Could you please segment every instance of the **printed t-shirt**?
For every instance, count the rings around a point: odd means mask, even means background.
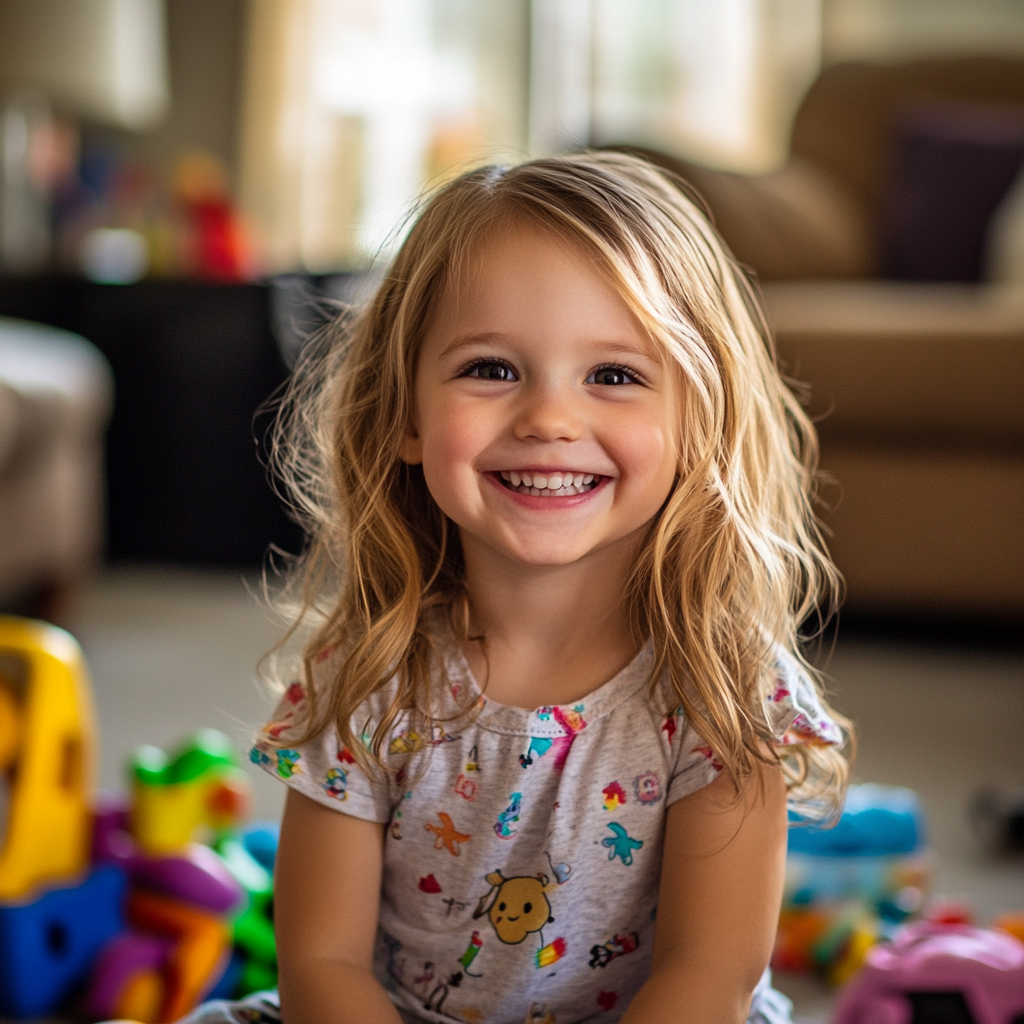
[[[309,798],[344,813],[386,825],[375,973],[406,1019],[504,1024],[572,1024],[583,1021],[617,1022],[649,974],[667,806],[710,783],[722,768],[711,749],[690,727],[665,678],[650,696],[649,682],[655,661],[649,644],[613,679],[573,705],[520,709],[486,699],[453,641],[448,644],[435,721],[429,735],[421,735],[407,714],[395,722],[382,752],[392,772],[365,774],[331,728],[300,747],[286,744],[308,713],[302,686],[292,685],[251,753],[251,759]],[[767,709],[780,742],[841,743],[840,729],[823,711],[815,690],[793,659],[780,649]],[[373,695],[353,719],[353,731],[367,742],[395,691],[391,684]],[[327,656],[313,680],[332,678],[336,656]]]

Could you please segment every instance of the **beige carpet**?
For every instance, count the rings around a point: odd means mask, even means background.
[[[995,857],[978,848],[966,824],[965,808],[970,795],[981,785],[1024,788],[1024,654],[957,650],[906,644],[840,641],[828,665],[836,706],[855,720],[861,733],[856,779],[911,786],[921,794],[930,820],[937,891],[969,898],[983,922],[1000,909],[1024,908],[1024,860]],[[125,759],[137,744],[171,745],[196,727],[215,726],[233,735],[243,750],[252,728],[264,719],[270,703],[257,681],[255,663],[277,638],[279,628],[237,574],[136,569],[110,571],[87,589],[69,622],[83,643],[93,673],[102,744],[99,781],[106,788],[123,787]],[[796,1000],[798,1020],[827,1022],[833,994],[817,984],[800,978],[779,978],[780,986]],[[274,817],[279,813],[283,788],[263,773],[252,769],[256,817]]]

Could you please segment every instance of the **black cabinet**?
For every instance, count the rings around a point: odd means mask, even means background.
[[[301,536],[271,488],[258,450],[271,416],[257,413],[288,375],[271,329],[271,287],[159,280],[109,287],[67,277],[0,278],[0,314],[47,323],[79,333],[93,342],[110,361],[116,379],[115,409],[108,437],[108,550],[111,559],[244,566],[259,565],[271,543],[292,552],[301,546]]]

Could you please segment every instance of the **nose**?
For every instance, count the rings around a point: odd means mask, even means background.
[[[569,387],[539,386],[524,389],[514,425],[515,434],[518,439],[546,442],[578,440],[583,435],[585,427],[579,407],[579,399]]]

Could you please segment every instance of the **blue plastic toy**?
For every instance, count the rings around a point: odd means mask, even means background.
[[[125,928],[123,909],[127,881],[124,871],[117,866],[107,865],[95,869],[81,884],[49,890],[33,902],[0,904],[0,1012],[16,1017],[36,1017],[54,1012],[87,973],[94,957],[106,942]]]

